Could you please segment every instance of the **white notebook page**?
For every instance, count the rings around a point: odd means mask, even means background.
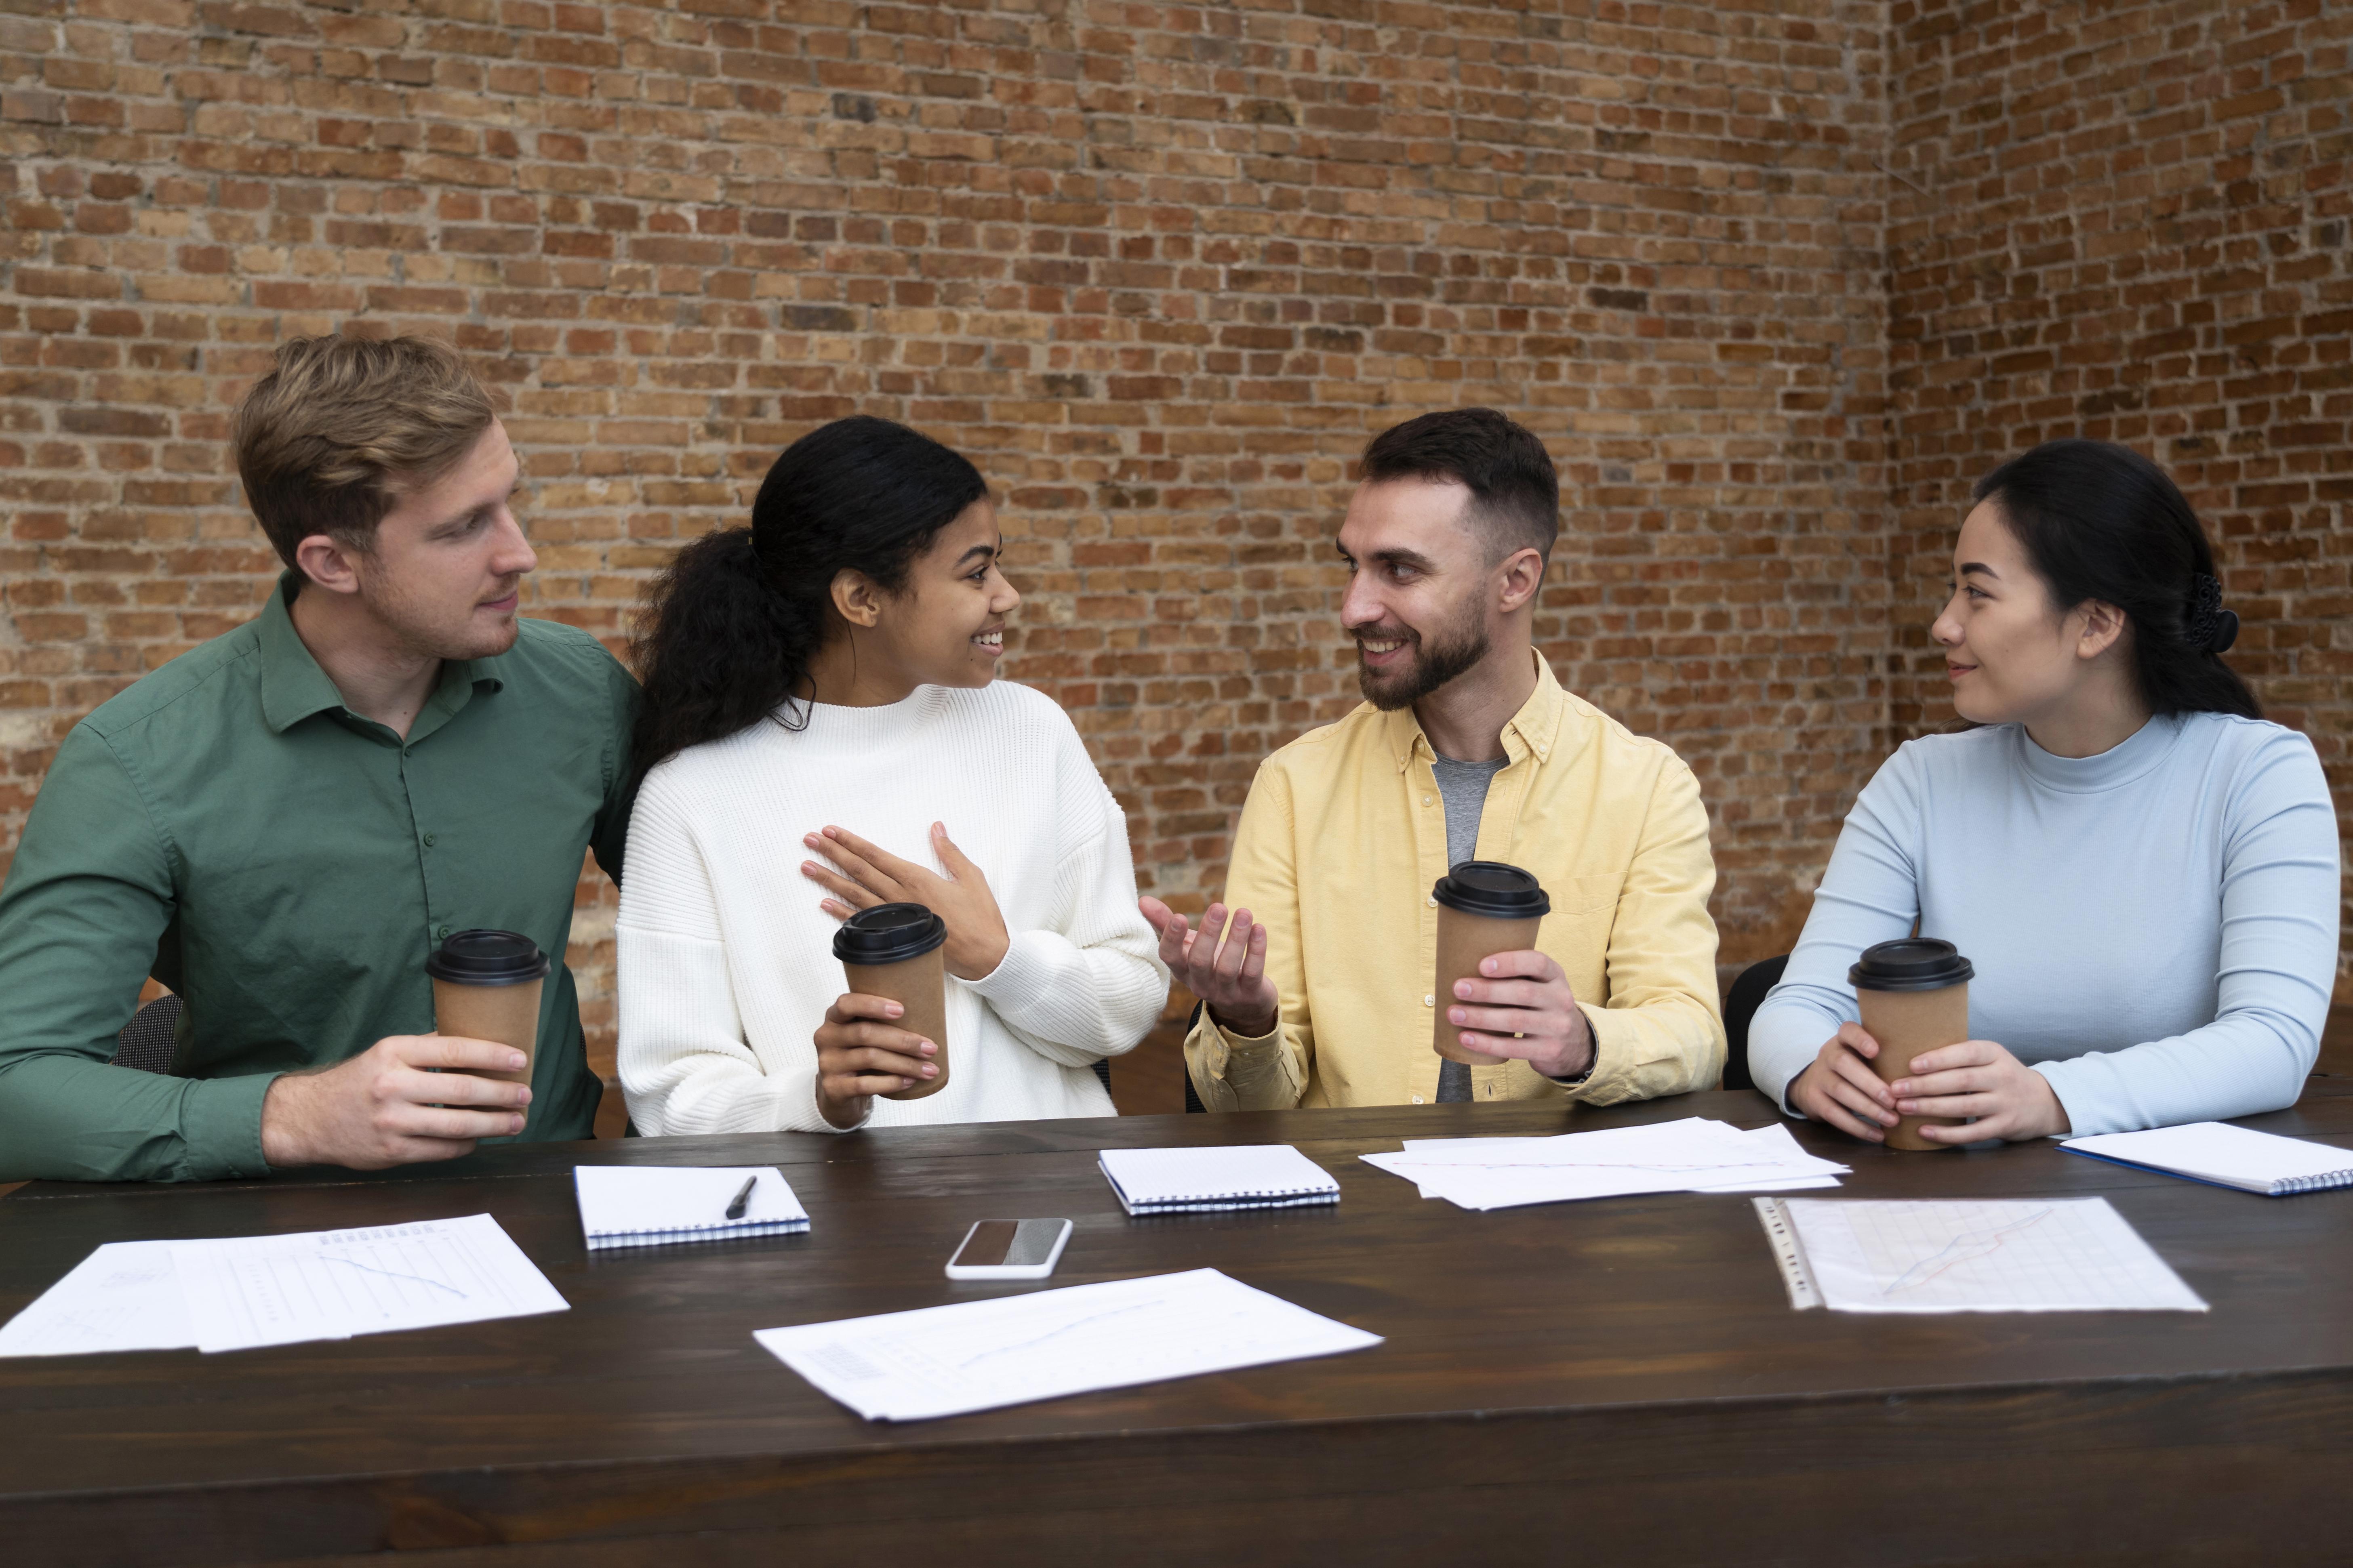
[[[1326,1172],[1291,1145],[1273,1144],[1212,1147],[1103,1150],[1098,1157],[1103,1169],[1132,1206],[1240,1198],[1336,1194],[1339,1184]]]
[[[2220,1183],[2263,1191],[2276,1183],[2327,1176],[2353,1169],[2353,1151],[2258,1131],[2215,1121],[2134,1132],[2095,1135],[2068,1141],[2063,1147]]]
[[[808,1216],[781,1172],[775,1168],[583,1166],[575,1167],[575,1189],[585,1235],[589,1239],[641,1235],[669,1236],[708,1230],[723,1236],[731,1230],[768,1230],[806,1225]],[[742,1217],[728,1220],[725,1210],[748,1179],[754,1183]]]

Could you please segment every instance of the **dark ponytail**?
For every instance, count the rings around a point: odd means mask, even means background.
[[[889,591],[902,586],[910,563],[957,516],[989,491],[971,462],[934,439],[887,420],[861,416],[831,422],[797,440],[773,464],[754,502],[751,527],[715,532],[683,547],[653,586],[635,652],[645,691],[634,738],[635,764],[640,773],[686,747],[728,736],[766,718],[795,730],[807,722],[789,706],[807,695],[807,667],[838,620],[829,595],[840,571],[858,570]]]
[[[2133,666],[2141,695],[2154,715],[2210,711],[2260,719],[2260,706],[2245,681],[2219,657],[2236,637],[2237,616],[2221,605],[2220,585],[2210,544],[2185,497],[2156,463],[2126,447],[2082,438],[2047,442],[2000,466],[1976,487],[1975,500],[1992,502],[2063,614],[2094,599],[2118,607],[2131,625]]]

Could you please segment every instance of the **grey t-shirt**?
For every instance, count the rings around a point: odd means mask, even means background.
[[[1483,762],[1460,762],[1433,752],[1432,766],[1440,795],[1446,821],[1449,867],[1475,858],[1478,831],[1486,796],[1493,777],[1508,763],[1507,756]],[[1449,1060],[1441,1062],[1437,1096],[1440,1103],[1471,1100],[1472,1079],[1470,1067]],[[1443,1009],[1452,998],[1439,997],[1436,1005]]]

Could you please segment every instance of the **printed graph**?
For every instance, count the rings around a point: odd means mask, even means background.
[[[1848,1202],[1792,1200],[1786,1205],[1817,1288],[1832,1310],[1874,1312],[2119,1310],[2205,1310],[2205,1305],[2105,1199],[2004,1202]]]

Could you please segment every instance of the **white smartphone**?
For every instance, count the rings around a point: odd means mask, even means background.
[[[983,1220],[973,1225],[945,1267],[948,1279],[975,1280],[1044,1279],[1051,1275],[1074,1227],[1070,1219]]]

